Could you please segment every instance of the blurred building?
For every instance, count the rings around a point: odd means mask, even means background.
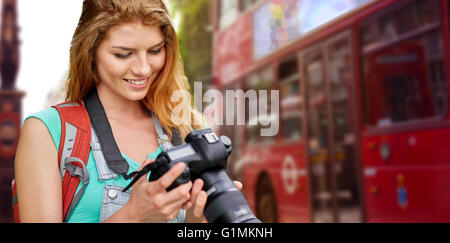
[[[19,40],[18,35],[19,29],[17,25],[17,4],[16,0],[2,0],[2,13],[1,17],[2,21],[1,29],[0,52],[0,73],[1,79],[0,102],[0,222],[12,222],[12,202],[11,185],[14,173],[13,168],[14,159],[21,126],[21,115],[23,92],[15,90],[15,83],[19,65]]]

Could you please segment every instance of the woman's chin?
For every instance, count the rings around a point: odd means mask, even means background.
[[[131,101],[140,101],[142,100],[146,97],[146,93],[136,93],[132,92],[134,93],[129,93],[125,95],[126,99],[127,99]]]

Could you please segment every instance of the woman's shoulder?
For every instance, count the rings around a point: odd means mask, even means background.
[[[32,117],[40,119],[49,120],[60,120],[59,114],[57,110],[56,109],[52,107],[48,107],[37,112],[33,113],[27,117],[25,117],[27,118],[23,121],[26,122],[26,120]]]
[[[57,149],[59,149],[59,145],[61,134],[61,119],[59,113],[55,108],[51,107],[42,110],[34,113],[25,118],[24,122],[24,126],[26,122],[33,118],[38,120],[40,121],[45,125],[49,132],[55,144]]]

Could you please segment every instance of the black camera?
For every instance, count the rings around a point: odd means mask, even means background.
[[[186,144],[174,147],[160,154],[154,162],[146,166],[144,169],[137,173],[133,181],[125,190],[126,190],[143,175],[151,171],[149,181],[157,180],[179,162],[183,162],[187,165],[185,170],[174,182],[167,190],[169,191],[174,188],[191,180],[201,178],[204,182],[203,190],[207,191],[208,197],[204,212],[208,222],[215,223],[262,223],[254,215],[242,193],[238,190],[234,183],[227,174],[225,169],[227,164],[227,160],[231,152],[231,140],[225,136],[218,137],[211,129],[204,129],[191,132],[185,139]]]

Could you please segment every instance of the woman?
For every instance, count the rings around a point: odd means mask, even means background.
[[[170,101],[172,93],[177,90],[188,90],[189,86],[183,72],[183,66],[178,50],[178,41],[166,7],[162,0],[84,0],[83,11],[73,38],[70,53],[70,66],[66,101],[82,103],[88,92],[96,89],[120,151],[129,165],[129,173],[136,171],[153,161],[161,151],[158,142],[151,111],[156,115],[165,131],[172,137],[172,130],[184,137],[193,129],[200,129],[201,117],[190,105],[182,110],[191,114],[191,120],[182,122],[172,120],[172,109],[179,104]],[[204,211],[207,195],[202,189],[203,181],[199,179],[179,186],[167,193],[166,189],[184,169],[185,165],[181,163],[174,167],[157,181],[151,182],[141,179],[132,187],[131,194],[124,204],[109,215],[105,209],[105,186],[117,186],[124,187],[132,180],[126,180],[122,175],[112,179],[104,180],[98,177],[98,162],[90,155],[87,165],[90,180],[83,195],[71,214],[67,222],[164,222],[169,221],[180,222],[184,220],[183,210],[186,209],[186,222],[205,222]],[[21,222],[62,222],[61,195],[61,178],[57,164],[57,153],[61,134],[60,117],[55,109],[49,108],[27,118],[24,124],[16,155],[15,174]],[[236,182],[239,189],[243,186]]]

